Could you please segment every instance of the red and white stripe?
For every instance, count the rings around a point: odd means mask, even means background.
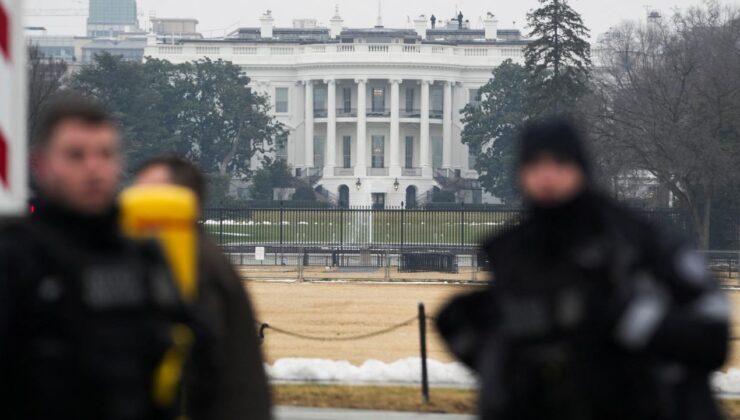
[[[25,56],[26,54],[21,15],[21,0],[0,0],[0,216],[23,213],[26,207],[27,187],[27,179],[26,98]]]

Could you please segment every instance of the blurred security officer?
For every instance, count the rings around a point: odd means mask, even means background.
[[[33,217],[0,230],[0,418],[39,420],[95,419],[132,420],[173,418],[174,407],[155,401],[154,395],[169,393],[159,387],[172,383],[170,365],[162,372],[163,360],[173,360],[173,332],[182,318],[177,291],[158,247],[152,244],[136,243],[122,237],[114,203],[122,167],[119,133],[114,122],[98,104],[76,97],[65,97],[48,106],[35,141],[34,172],[40,195]]]
[[[199,269],[197,309],[209,331],[209,339],[196,345],[194,356],[194,364],[187,379],[186,404],[187,415],[196,420],[234,420],[239,419],[270,420],[270,397],[251,304],[239,276],[218,247],[202,230],[199,239]],[[198,168],[188,161],[175,157],[159,157],[144,163],[136,172],[135,184],[142,185],[172,184],[192,189],[202,204],[205,194],[205,180]]]
[[[703,259],[680,242],[674,240],[593,190],[587,156],[576,129],[565,120],[550,120],[526,126],[521,140],[519,183],[530,214],[516,228],[483,244],[495,278],[487,291],[458,298],[442,311],[437,325],[453,352],[481,375],[480,416],[484,419],[535,419],[704,420],[721,418],[708,385],[709,374],[723,365],[728,350],[728,304],[707,272]]]

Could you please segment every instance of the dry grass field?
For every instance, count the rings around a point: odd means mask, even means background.
[[[288,283],[248,282],[247,287],[255,304],[258,320],[285,329],[309,335],[337,337],[368,333],[402,322],[416,315],[418,302],[425,302],[428,314],[433,315],[454,295],[474,291],[476,286],[454,285],[323,283]],[[271,363],[278,359],[288,357],[303,357],[347,360],[357,365],[371,358],[390,363],[402,358],[419,356],[418,326],[414,323],[384,336],[357,341],[337,342],[322,342],[308,341],[290,337],[270,331],[266,331],[265,350],[267,361]],[[430,332],[429,357],[444,362],[453,360],[432,328]],[[734,335],[740,337],[740,292],[734,292],[729,295],[735,309],[733,315]],[[736,345],[727,367],[740,367],[740,348]]]

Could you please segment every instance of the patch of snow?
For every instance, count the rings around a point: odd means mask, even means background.
[[[266,365],[267,374],[273,381],[330,382],[361,384],[384,383],[409,384],[418,384],[421,380],[421,358],[406,358],[391,363],[387,363],[376,360],[368,360],[359,366],[354,365],[347,361],[339,361],[323,359],[297,358],[284,358],[276,361],[274,365]],[[439,384],[468,387],[475,386],[476,382],[475,378],[470,370],[460,363],[443,363],[429,358],[428,363],[428,372],[430,384]]]
[[[712,387],[717,392],[727,394],[740,394],[740,369],[731,368],[726,373],[720,372],[715,372],[712,377]]]

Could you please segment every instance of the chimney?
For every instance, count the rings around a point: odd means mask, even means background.
[[[273,38],[273,29],[274,19],[272,16],[271,10],[267,10],[260,18],[261,26],[261,32],[260,34],[261,38]]]
[[[336,12],[334,16],[330,21],[330,34],[331,38],[338,38],[341,34],[343,27],[343,20],[340,15],[338,5],[336,8]]]
[[[414,27],[416,32],[421,39],[424,40],[426,39],[427,24],[427,20],[425,15],[422,15],[414,19]]]
[[[489,12],[486,17],[484,21],[485,33],[485,40],[497,40],[498,25],[498,21],[493,14]]]

